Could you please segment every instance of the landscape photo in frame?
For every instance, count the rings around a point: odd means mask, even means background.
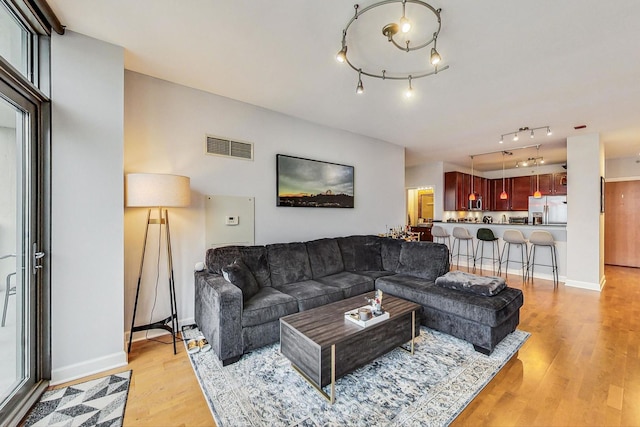
[[[296,207],[350,208],[354,208],[354,167],[345,165],[277,154],[277,206]]]

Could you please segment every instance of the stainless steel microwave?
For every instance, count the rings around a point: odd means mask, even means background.
[[[468,203],[468,209],[471,210],[482,210],[482,197],[480,196],[476,196],[476,200],[469,200]]]

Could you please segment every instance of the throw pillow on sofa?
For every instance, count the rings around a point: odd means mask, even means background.
[[[259,292],[260,288],[253,274],[242,259],[238,258],[231,264],[222,268],[223,277],[229,282],[241,289],[243,297],[243,302],[247,301]]]

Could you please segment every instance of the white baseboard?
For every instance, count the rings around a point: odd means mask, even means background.
[[[55,385],[71,381],[108,370],[126,366],[128,362],[126,353],[123,348],[123,351],[71,365],[52,370],[51,380],[50,385]]]
[[[565,283],[566,286],[574,287],[583,289],[596,291],[599,292],[601,291],[603,286],[604,286],[604,282],[599,283],[585,282],[573,280],[567,280]]]

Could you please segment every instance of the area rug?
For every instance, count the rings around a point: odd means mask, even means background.
[[[30,412],[23,426],[83,426],[117,427],[122,426],[129,387],[131,371],[112,375],[70,386],[45,392],[39,401]]]
[[[213,351],[189,355],[191,362],[214,418],[219,427],[236,426],[325,426],[366,425],[385,426],[445,426],[451,423],[456,417],[521,347],[530,334],[517,330],[505,338],[489,356],[475,352],[471,344],[448,335],[423,327],[416,341],[414,357],[400,349],[396,349],[336,381],[336,402],[332,405],[293,370],[288,359],[279,353],[279,344],[268,346],[244,355],[237,363],[223,367]],[[200,333],[196,329],[185,331],[186,338],[194,338]]]

